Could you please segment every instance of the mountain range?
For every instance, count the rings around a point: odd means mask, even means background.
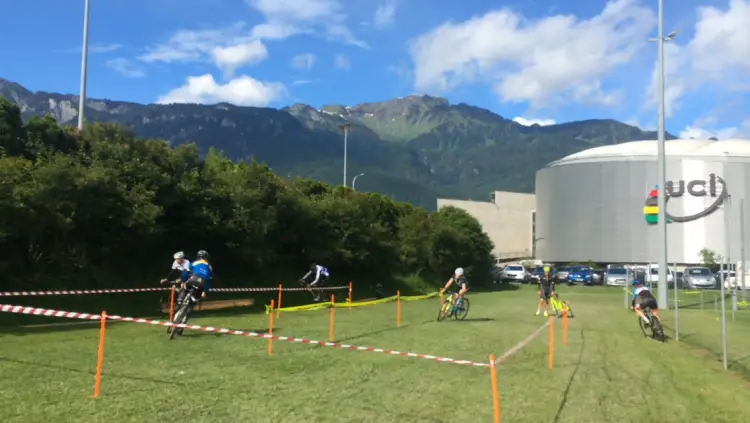
[[[585,149],[608,144],[655,138],[657,134],[614,120],[588,120],[545,126],[525,126],[484,109],[465,104],[450,104],[446,99],[429,96],[410,96],[381,102],[359,104],[355,106],[329,105],[317,108],[301,103],[280,109],[236,106],[223,103],[212,105],[184,104],[141,104],[103,99],[86,99],[86,120],[127,125],[138,137],[163,139],[175,145],[193,141],[204,154],[213,146],[235,160],[253,158],[268,164],[280,175],[309,177],[338,185],[343,182],[344,139],[341,126],[350,124],[347,140],[347,184],[351,185],[354,176],[364,173],[356,182],[356,190],[378,192],[434,210],[437,196],[487,201],[491,192],[498,190],[533,192],[535,172],[550,162]],[[19,84],[0,78],[0,95],[18,105],[24,118],[50,114],[62,124],[76,124],[79,96],[28,90]]]

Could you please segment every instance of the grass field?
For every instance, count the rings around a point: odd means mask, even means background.
[[[128,323],[110,323],[107,333],[101,398],[92,399],[98,340],[97,325],[5,329],[0,338],[0,422],[219,422],[442,422],[493,422],[490,370],[419,359],[298,344],[274,342],[274,355],[267,356],[267,341],[187,331],[183,337],[169,342],[164,328]],[[562,325],[557,320],[555,368],[548,369],[549,334],[546,330],[498,368],[500,403],[504,422],[744,422],[750,420],[750,383],[746,377],[750,347],[750,319],[745,311],[729,322],[731,367],[726,373],[721,366],[720,323],[713,309],[684,310],[679,317],[683,342],[659,343],[643,337],[632,313],[624,311],[621,290],[560,287],[560,294],[572,304],[577,316],[569,321],[568,346],[562,346]],[[535,315],[535,290],[525,289],[471,295],[472,307],[468,321],[435,322],[438,300],[402,303],[402,328],[396,328],[396,304],[336,310],[335,340],[344,343],[486,362],[489,354],[502,355],[544,324],[545,318]],[[328,310],[282,314],[273,333],[327,341],[329,326]],[[269,323],[265,314],[210,315],[197,315],[194,324],[263,331]],[[671,310],[663,317],[666,327],[673,327]]]

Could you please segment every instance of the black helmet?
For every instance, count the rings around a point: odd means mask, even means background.
[[[204,259],[209,257],[209,255],[206,250],[201,250],[197,252],[197,258],[200,259]]]

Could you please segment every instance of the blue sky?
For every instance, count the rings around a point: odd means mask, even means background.
[[[299,102],[316,106],[377,101],[412,94],[429,94],[484,107],[503,116],[549,123],[594,118],[613,118],[649,129],[656,127],[655,88],[656,45],[646,40],[656,35],[656,1],[618,0],[501,2],[485,0],[442,1],[428,0],[131,0],[124,2],[92,0],[88,89],[89,97],[143,102],[218,102],[277,107]],[[666,52],[668,130],[687,136],[750,137],[750,118],[746,115],[750,74],[750,0],[666,0],[665,31],[681,30]],[[29,89],[71,93],[78,92],[84,0],[0,0],[0,48],[4,58],[0,65],[0,77],[21,83]]]

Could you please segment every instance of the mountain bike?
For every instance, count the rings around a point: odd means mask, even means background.
[[[644,314],[649,321],[648,325],[642,318],[638,317],[639,325],[644,335],[644,336],[653,338],[662,342],[666,340],[661,323],[658,319],[654,317],[652,313],[651,308],[648,307],[644,308]],[[649,335],[649,328],[651,333]]]
[[[437,321],[441,321],[448,317],[448,318],[452,317],[457,320],[464,320],[467,316],[469,311],[470,305],[469,299],[465,297],[463,298],[461,307],[455,307],[454,302],[457,298],[457,293],[452,292],[447,295],[439,310]]]
[[[177,310],[171,323],[178,324],[186,324],[188,321],[196,304],[200,301],[202,290],[200,285],[193,284],[188,282],[185,285],[186,292],[181,302],[175,305]],[[172,330],[169,333],[169,339],[172,340],[177,335],[182,335],[185,328],[172,326]]]
[[[555,293],[550,296],[550,304],[556,315],[556,317],[562,317],[565,312],[567,312],[568,317],[573,319],[574,315],[572,309],[567,301],[560,300],[558,295],[559,294]]]

